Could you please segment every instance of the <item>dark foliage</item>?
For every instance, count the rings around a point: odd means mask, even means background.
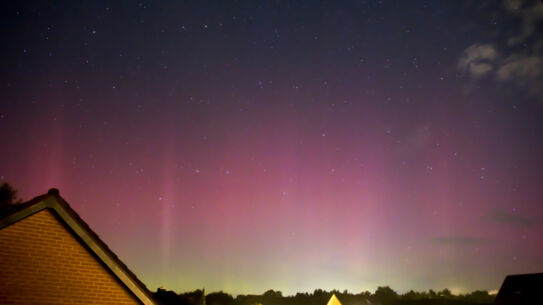
[[[237,305],[236,300],[229,294],[225,293],[221,291],[222,292],[218,292],[207,294],[206,297],[206,305]]]
[[[176,294],[175,292],[159,288],[154,294],[155,298],[159,301],[164,305],[170,304],[183,305],[199,305],[202,298],[203,292],[202,290],[197,290],[190,292],[180,294]]]
[[[7,183],[3,183],[0,187],[0,216],[4,214],[9,212],[16,204],[20,204],[22,201],[21,199],[17,197],[17,190]]]
[[[341,292],[336,290],[328,291],[317,289],[312,293],[298,293],[293,296],[283,296],[280,291],[270,290],[261,295],[239,295],[235,297],[223,292],[217,292],[206,295],[206,301],[207,305],[326,305],[333,292],[343,305],[474,305],[491,304],[494,299],[494,295],[489,295],[487,291],[475,291],[471,293],[463,295],[453,295],[448,288],[438,292],[431,290],[427,292],[420,292],[410,291],[402,295],[399,294],[389,287],[385,286],[377,289],[373,294],[367,291],[356,294],[350,293],[346,291]],[[179,294],[162,289],[158,289],[154,296],[164,305],[199,305],[202,294],[202,290],[197,290],[193,292]]]

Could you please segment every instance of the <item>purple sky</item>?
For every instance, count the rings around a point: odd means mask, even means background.
[[[497,290],[507,273],[543,272],[543,21],[543,4],[539,1],[360,1],[355,3],[327,2],[241,2],[230,6],[222,2],[92,2],[81,5],[68,0],[52,4],[19,1],[2,5],[2,37],[0,89],[0,179],[15,186],[26,200],[55,188],[151,290],[162,287],[180,292],[205,287],[208,291],[223,290],[233,294],[261,293],[272,288],[287,294],[319,288],[359,292],[387,284],[398,291],[450,288],[455,293],[478,289]]]

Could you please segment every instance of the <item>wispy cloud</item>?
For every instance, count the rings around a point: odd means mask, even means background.
[[[535,219],[525,216],[520,215],[515,213],[508,212],[503,210],[495,210],[490,213],[490,219],[495,222],[521,227],[531,227],[536,224]]]
[[[476,44],[467,48],[463,53],[457,65],[459,69],[469,72],[473,77],[478,78],[483,76],[487,74],[493,70],[495,65],[495,61],[499,58],[499,54],[493,45],[489,44]]]
[[[518,18],[521,23],[520,31],[506,36],[507,41],[495,41],[491,43],[483,43],[471,45],[465,49],[458,60],[457,67],[475,80],[486,77],[501,83],[512,84],[532,96],[543,96],[543,49],[543,36],[538,30],[538,24],[543,22],[543,2],[537,1],[503,0],[502,13]],[[498,50],[497,45],[508,45]]]
[[[516,15],[521,18],[522,22],[522,28],[521,32],[513,36],[509,37],[507,44],[510,46],[514,46],[523,42],[530,38],[536,31],[538,22],[543,21],[543,4],[539,1],[506,0],[503,3],[506,10],[511,14]]]
[[[470,237],[462,236],[454,236],[450,237],[440,237],[432,239],[431,242],[435,244],[452,245],[464,246],[475,245],[479,245],[484,244],[484,240],[479,238]]]
[[[519,88],[527,90],[530,95],[537,96],[543,93],[543,56],[537,55],[530,55],[514,54],[503,60],[500,67],[497,69],[496,74],[497,79],[503,82],[509,82],[514,84]]]
[[[536,56],[532,56],[512,55],[503,61],[502,65],[497,71],[497,75],[498,79],[505,81],[517,79],[534,78],[541,76],[543,72],[543,58]]]

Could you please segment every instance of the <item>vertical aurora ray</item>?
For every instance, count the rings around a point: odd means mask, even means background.
[[[55,111],[49,115],[40,114],[39,119],[27,123],[32,131],[31,138],[27,138],[19,139],[26,145],[31,145],[31,150],[18,153],[27,154],[27,161],[23,163],[23,168],[18,169],[26,173],[30,184],[34,186],[46,186],[51,187],[65,184],[64,173],[68,167],[76,165],[77,160],[71,159],[64,153],[65,149],[65,135],[66,123],[65,116],[62,111]],[[39,173],[39,175],[32,175],[32,173]]]
[[[175,150],[173,144],[173,139],[170,137],[165,137],[162,141],[163,146],[161,160],[162,173],[161,192],[157,198],[160,211],[160,259],[162,267],[162,273],[167,274],[172,262],[172,244],[174,241],[175,227],[174,218],[175,212],[174,208],[178,200],[175,189],[176,183],[176,178],[175,169],[177,168],[175,158]],[[169,127],[168,120],[166,120],[167,129]],[[163,134],[167,134],[166,129]]]

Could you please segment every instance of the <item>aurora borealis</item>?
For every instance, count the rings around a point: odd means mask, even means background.
[[[10,182],[26,201],[54,187],[148,287],[187,291],[204,287],[209,291],[223,290],[233,294],[261,293],[270,288],[289,294],[321,288],[358,292],[386,284],[399,291],[449,288],[454,292],[498,289],[506,274],[543,272],[543,3],[534,1],[240,1],[192,2],[110,1],[40,3],[23,1],[2,4],[2,35],[0,91],[0,182]]]

